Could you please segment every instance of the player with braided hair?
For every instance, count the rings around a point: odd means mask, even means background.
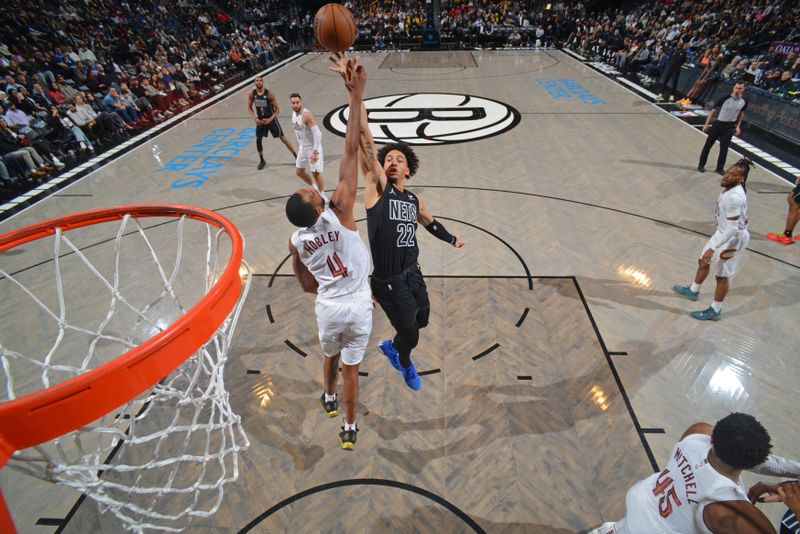
[[[721,318],[721,307],[729,288],[729,280],[735,273],[749,241],[746,189],[746,182],[752,163],[749,159],[743,158],[727,169],[721,181],[722,191],[719,196],[715,215],[717,230],[707,242],[698,261],[698,267],[693,282],[688,286],[676,285],[672,287],[675,292],[693,301],[698,301],[700,287],[709,274],[712,261],[717,263],[715,295],[710,307],[704,310],[691,312],[691,316],[698,320],[711,320],[716,321]]]

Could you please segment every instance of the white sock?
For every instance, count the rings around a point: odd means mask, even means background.
[[[722,302],[714,301],[712,301],[711,307],[715,312],[719,313],[721,310]]]
[[[335,400],[336,400],[336,393],[328,395],[330,394],[325,393],[325,402],[331,402]]]
[[[344,429],[345,431],[356,430],[356,424],[354,421],[352,424],[347,422],[348,421],[344,420]]]
[[[701,286],[693,281],[690,286],[690,291],[695,292],[699,292]]]

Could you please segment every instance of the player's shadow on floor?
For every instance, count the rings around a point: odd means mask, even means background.
[[[398,525],[414,525],[419,523],[418,518],[430,518],[428,524],[444,526],[447,533],[471,533],[475,531],[450,511],[434,505],[417,506],[410,515],[400,517],[387,514],[391,509],[386,509],[379,520],[374,522],[366,532],[389,532],[398,530]],[[575,534],[574,530],[541,524],[516,522],[494,522],[473,514],[468,510],[463,510],[488,533],[501,533],[510,532],[545,534]]]
[[[683,316],[691,311],[686,305],[703,308],[703,299],[712,297],[715,285],[713,270],[704,284],[700,300],[696,302],[689,301],[669,288],[650,289],[637,287],[625,281],[582,277],[579,281],[590,306],[612,307],[598,300],[611,301],[621,305],[635,307],[640,309],[664,311]],[[772,295],[770,308],[781,307],[789,307],[797,303],[791,296],[793,291],[800,291],[800,277],[790,277],[778,282],[771,283],[768,287],[779,287],[785,289]],[[760,285],[738,286],[734,282],[725,301],[739,297],[756,297],[764,292],[765,286]],[[664,297],[674,298],[686,304],[678,308],[659,303],[649,298]],[[685,280],[676,280],[675,284],[684,284],[693,278],[695,267],[688,265]],[[727,317],[746,314],[742,311],[726,312]],[[564,291],[564,297],[575,297],[568,291]]]
[[[696,166],[693,165],[679,164],[667,162],[652,161],[648,160],[642,160],[622,159],[617,162],[622,163],[645,166],[652,167],[673,169],[691,171],[696,171]]]
[[[499,440],[524,435],[551,435],[574,428],[576,422],[602,417],[617,417],[628,414],[626,406],[599,349],[597,359],[585,374],[541,386],[527,384],[496,386],[457,386],[453,392],[455,399],[447,405],[458,411],[450,415],[419,421],[406,421],[400,418],[371,415],[366,418],[365,423],[378,430],[379,437],[384,441],[384,446],[377,447],[378,454],[404,471],[414,475],[418,474],[432,461],[484,448]],[[687,350],[690,340],[673,347],[659,347],[649,342],[630,343],[626,348],[630,354],[647,355],[633,383],[624,385],[629,397],[633,397],[649,376],[656,374],[674,358]],[[412,450],[397,450],[386,446],[402,433],[429,430],[451,433],[456,429],[472,427],[467,435],[455,440],[448,439],[435,447],[427,449],[416,447]],[[610,402],[605,410],[601,410],[596,404],[586,400],[593,388],[599,384],[609,393]],[[464,398],[470,399],[468,407],[460,410],[456,408]],[[490,414],[507,414],[500,422]],[[487,430],[487,423],[496,426]],[[505,425],[500,430],[496,425]]]
[[[606,308],[612,308],[612,306],[602,301],[610,301],[622,305],[641,309],[662,311],[677,315],[682,315],[687,313],[684,307],[674,307],[651,299],[665,297],[686,300],[673,291],[671,287],[655,289],[636,286],[627,281],[584,277],[582,275],[578,280],[590,307],[598,306]],[[565,298],[575,298],[574,292],[571,288],[558,286],[558,290]],[[691,277],[694,273],[687,273],[687,278]],[[676,280],[676,283],[682,283],[682,280]]]
[[[254,381],[231,381],[234,385],[229,387],[231,403],[242,420],[242,425],[252,444],[282,451],[291,461],[297,471],[308,471],[324,457],[325,451],[322,446],[309,443],[304,431],[303,421],[308,417],[317,417],[318,394],[321,388],[320,384],[314,380],[297,380],[281,375],[263,375],[254,375]],[[238,365],[238,372],[244,373],[244,366]]]

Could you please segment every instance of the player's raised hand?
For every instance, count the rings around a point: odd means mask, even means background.
[[[359,60],[358,55],[350,56],[345,53],[339,52],[328,57],[334,65],[328,69],[341,75],[348,91],[363,94],[363,90],[366,82],[366,72],[363,66],[359,64]]]
[[[456,248],[460,248],[464,247],[465,243],[461,240],[459,232],[455,234],[455,238],[454,247]]]
[[[329,59],[334,65],[328,68],[330,71],[338,73],[344,79],[346,84],[348,78],[347,69],[350,58],[346,53],[342,52],[337,52],[329,56]]]

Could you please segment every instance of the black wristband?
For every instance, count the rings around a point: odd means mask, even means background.
[[[426,230],[439,239],[448,243],[454,245],[456,241],[456,237],[452,235],[445,229],[443,225],[434,219],[431,224],[425,226]]]

